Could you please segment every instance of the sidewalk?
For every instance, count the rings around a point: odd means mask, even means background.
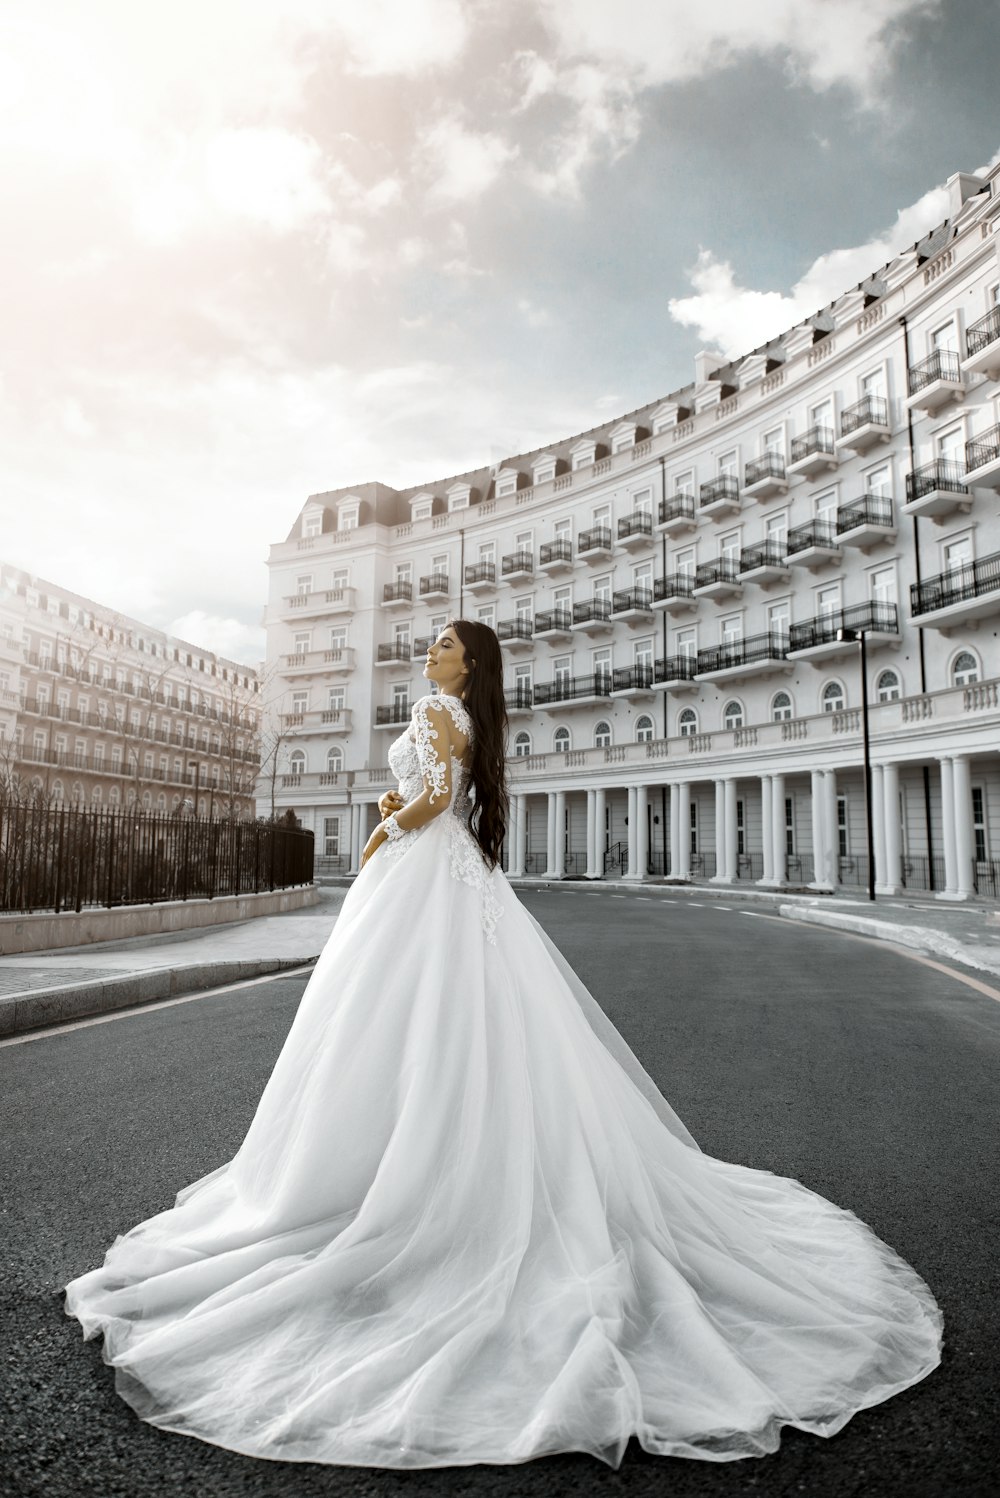
[[[205,930],[95,944],[51,953],[0,957],[0,1038],[60,1022],[306,965],[315,960],[329,935],[348,888],[344,884],[320,886],[320,903],[307,909]],[[873,904],[861,897],[812,895],[760,890],[756,886],[674,885],[659,881],[549,881],[517,880],[519,890],[554,888],[592,899],[608,891],[653,899],[758,903],[784,918],[886,940],[994,977],[1000,977],[1000,908],[993,904],[949,904],[925,896],[881,897]]]

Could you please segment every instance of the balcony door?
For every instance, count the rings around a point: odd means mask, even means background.
[[[939,460],[964,466],[964,427],[959,424],[936,435],[936,452]]]

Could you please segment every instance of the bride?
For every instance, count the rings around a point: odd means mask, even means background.
[[[632,1434],[651,1453],[723,1461],[775,1451],[784,1425],[830,1437],[856,1413],[923,1379],[940,1361],[941,1313],[921,1278],[857,1218],[790,1180],[704,1155],[594,1000],[521,904],[497,866],[506,817],[502,659],[496,635],[484,625],[455,619],[429,648],[424,673],[438,693],[420,700],[389,758],[398,781],[311,979],[242,1146],[232,1160],[180,1191],[174,1205],[116,1239],[103,1264],[66,1285],[66,1306],[89,1338],[101,1332],[119,1393],[147,1422],[260,1458],[395,1468],[515,1462],[575,1450],[617,1466]]]

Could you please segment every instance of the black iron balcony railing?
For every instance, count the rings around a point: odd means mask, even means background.
[[[513,688],[508,688],[505,692],[505,704],[508,711],[516,709],[530,709],[534,706],[532,686],[518,682]]]
[[[937,381],[942,380],[959,383],[961,378],[958,352],[947,350],[937,350],[926,359],[910,367],[908,372],[909,382],[909,394],[914,395]]]
[[[449,578],[447,573],[437,572],[420,578],[419,591],[421,597],[433,594],[447,594],[449,590]]]
[[[653,590],[653,599],[660,602],[674,597],[691,598],[695,580],[692,574],[684,572],[670,574],[654,579]]]
[[[718,501],[725,500],[732,502],[739,502],[739,481],[735,475],[725,474],[700,485],[699,496],[699,505],[703,508]]]
[[[415,660],[425,656],[430,645],[434,642],[435,636],[433,635],[415,637],[412,647],[412,658]]]
[[[915,502],[936,491],[941,491],[967,496],[968,490],[964,482],[965,473],[961,465],[953,460],[937,459],[906,476],[907,503]]]
[[[411,710],[410,704],[406,701],[397,702],[387,705],[380,705],[376,707],[376,716],[375,720],[377,726],[402,724],[410,722]]]
[[[739,558],[726,556],[700,564],[696,568],[694,578],[694,588],[697,589],[721,582],[738,582]]]
[[[509,620],[502,620],[497,623],[496,629],[497,635],[500,641],[515,639],[530,641],[533,637],[533,626],[532,619],[516,618]]]
[[[637,535],[651,535],[653,527],[651,513],[639,510],[618,520],[617,531],[619,541]]]
[[[787,536],[786,550],[789,557],[813,547],[836,548],[837,542],[834,522],[823,519],[816,519],[790,529]]]
[[[910,586],[911,614],[915,617],[958,603],[973,600],[982,596],[1000,591],[1000,553],[994,553]]]
[[[412,601],[412,582],[406,581],[389,584],[385,584],[383,590],[383,602],[389,602],[400,600]]]
[[[604,597],[596,597],[588,601],[576,603],[573,608],[573,622],[580,624],[595,622],[606,622],[610,619],[611,611],[611,599]]]
[[[520,549],[513,553],[503,556],[501,565],[502,569],[502,575],[507,576],[513,573],[533,572],[534,568],[534,561],[533,554],[530,550]]]
[[[841,436],[846,437],[865,425],[875,425],[888,426],[889,420],[888,401],[883,397],[868,395],[854,405],[844,410],[841,416]]]
[[[560,606],[553,609],[536,613],[534,617],[534,632],[536,637],[547,632],[560,631],[569,631],[573,620],[572,612],[568,607]]]
[[[792,464],[796,463],[816,454],[834,455],[834,431],[825,425],[816,425],[807,430],[804,434],[792,440],[790,451]]]
[[[590,675],[559,677],[551,683],[537,684],[534,689],[534,700],[536,705],[563,702],[584,698],[609,696],[612,688],[612,675],[610,671]]]
[[[633,611],[651,612],[652,598],[652,589],[647,586],[635,586],[627,589],[617,590],[613,593],[612,615]]]
[[[888,634],[898,634],[898,610],[895,604],[870,601],[840,609],[789,626],[788,650],[793,652],[835,642],[841,630],[876,632]]]
[[[701,674],[759,663],[785,660],[789,647],[789,635],[782,631],[770,631],[699,650],[697,657],[697,673]]]
[[[411,648],[409,643],[399,642],[378,644],[377,649],[377,659],[378,663],[395,662],[409,662],[411,658]]]
[[[1000,458],[1000,426],[996,426],[966,443],[966,471],[973,471]]]
[[[697,667],[697,660],[694,654],[681,654],[663,658],[658,658],[655,663],[655,682],[660,683],[672,681],[689,681],[693,680]]]
[[[612,691],[639,690],[645,690],[651,688],[653,681],[653,664],[636,664],[630,667],[614,669],[612,675]]]
[[[541,566],[558,561],[572,562],[573,556],[571,542],[563,537],[552,542],[544,543],[540,546],[539,559]]]
[[[770,541],[741,548],[738,569],[741,574],[764,567],[784,567],[787,559],[785,547],[777,542]]]
[[[496,579],[496,566],[494,562],[486,561],[465,566],[464,573],[465,584],[469,585],[481,582],[493,583]]]
[[[672,519],[683,518],[693,520],[695,513],[695,503],[694,496],[685,492],[660,501],[658,508],[658,524],[668,524]]]
[[[610,549],[612,544],[612,536],[610,527],[604,526],[598,526],[580,534],[577,547],[579,553],[600,549],[605,550]]]
[[[1000,338],[1000,305],[992,309],[986,316],[970,325],[966,332],[966,341],[967,357],[972,357]]]
[[[777,452],[769,451],[757,458],[751,460],[745,465],[744,478],[744,485],[748,488],[765,479],[773,479],[784,480],[786,476],[785,456]]]
[[[875,526],[891,530],[894,523],[893,504],[891,498],[873,494],[869,494],[858,499],[839,506],[837,510],[836,535],[839,537],[862,526]]]

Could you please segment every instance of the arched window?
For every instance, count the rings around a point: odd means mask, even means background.
[[[830,681],[824,686],[822,694],[822,707],[824,712],[834,712],[843,711],[845,704],[845,696],[842,684],[837,681]]]
[[[342,748],[335,746],[328,750],[326,763],[328,773],[337,773],[342,771],[344,763],[344,756]]]
[[[697,732],[698,726],[697,712],[692,708],[688,707],[682,710],[678,717],[678,729],[681,736],[692,736]]]
[[[530,734],[525,731],[521,731],[516,734],[514,741],[514,757],[526,757],[530,755],[532,750]]]
[[[901,697],[900,679],[898,673],[890,668],[881,672],[877,679],[876,686],[876,693],[878,702],[887,702],[897,700]]]
[[[952,678],[955,686],[964,686],[978,682],[980,678],[978,660],[969,650],[962,650],[956,657],[952,665]]]
[[[306,756],[303,750],[297,749],[292,752],[289,759],[290,773],[300,775],[305,772],[306,766]]]
[[[204,816],[207,814],[208,806],[207,798],[203,796],[199,798],[198,805],[198,816]]]
[[[131,806],[135,804],[136,800],[136,792],[134,787],[129,786],[126,791],[125,801],[127,806]]]
[[[103,790],[100,785],[96,785],[92,788],[91,795],[91,804],[96,807],[101,805],[103,801]]]
[[[171,807],[174,812],[180,807],[181,801],[180,793],[174,793],[171,800]]]
[[[142,806],[145,811],[151,810],[152,806],[152,795],[149,790],[145,790],[142,794]]]
[[[569,751],[571,746],[571,738],[569,729],[564,726],[560,726],[555,731],[553,737],[553,751],[559,753],[565,753]]]
[[[51,790],[51,797],[54,804],[61,804],[64,800],[65,796],[63,784],[60,779],[53,782]]]
[[[598,748],[606,748],[611,745],[612,737],[610,724],[605,720],[601,720],[597,724],[594,730],[594,745]]]
[[[121,798],[120,788],[114,784],[109,790],[109,805],[116,807],[120,806]]]
[[[163,813],[166,811],[166,796],[164,792],[160,792],[157,797],[156,807],[158,812]]]
[[[84,792],[81,782],[74,782],[71,795],[72,803],[74,807],[82,807],[84,803]]]
[[[792,698],[787,691],[779,691],[774,695],[771,705],[771,713],[772,721],[785,721],[791,719],[793,712]]]
[[[654,735],[654,726],[652,718],[646,714],[642,714],[637,719],[635,725],[636,740],[639,742],[648,742],[652,740]]]
[[[734,699],[727,702],[723,710],[723,726],[727,729],[735,729],[742,728],[744,723],[744,715],[742,703]]]

